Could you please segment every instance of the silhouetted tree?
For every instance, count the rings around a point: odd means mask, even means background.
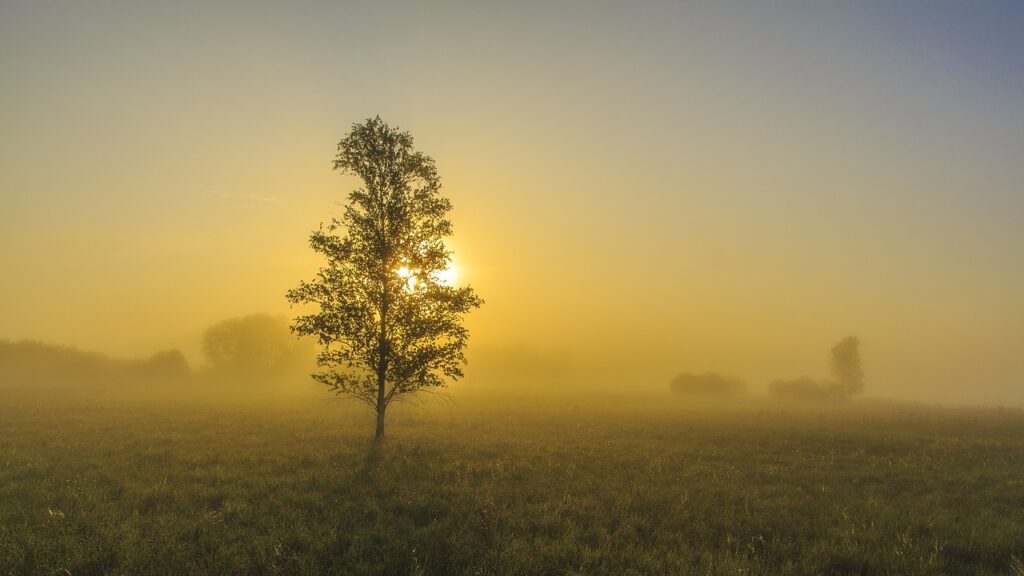
[[[441,185],[433,159],[414,149],[412,135],[391,127],[377,117],[352,126],[352,130],[339,144],[334,169],[360,177],[364,186],[351,192],[342,217],[315,231],[310,238],[311,247],[328,260],[315,279],[288,292],[287,297],[292,304],[315,304],[320,310],[296,317],[291,329],[298,335],[315,335],[322,347],[317,361],[322,370],[312,376],[335,392],[363,401],[376,411],[375,447],[383,442],[385,412],[391,401],[422,389],[445,386],[446,380],[461,378],[468,332],[462,324],[464,315],[482,303],[471,288],[447,286],[440,277],[450,264],[451,254],[444,241],[453,231],[446,215],[453,205],[439,193]]]
[[[844,398],[861,393],[864,387],[863,374],[859,349],[859,339],[850,335],[834,346],[831,351],[831,365],[836,381],[835,386],[839,395]]]

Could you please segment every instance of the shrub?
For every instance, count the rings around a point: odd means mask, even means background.
[[[836,398],[834,386],[816,381],[806,376],[791,380],[778,380],[769,384],[768,392],[770,396],[778,400],[805,402],[826,402]]]
[[[670,382],[670,387],[673,393],[692,397],[717,398],[737,397],[746,393],[747,385],[742,379],[708,372],[704,374],[681,373]]]

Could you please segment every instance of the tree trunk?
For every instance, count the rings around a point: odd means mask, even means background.
[[[384,439],[384,425],[386,406],[386,397],[385,393],[386,377],[386,364],[382,364],[377,376],[378,383],[376,409],[376,429],[374,441],[374,452],[378,451],[382,446]]]
[[[383,404],[377,408],[376,431],[374,441],[374,448],[378,449],[382,446],[384,438],[384,430],[385,410]]]
[[[378,351],[379,357],[377,369],[377,396],[376,407],[377,413],[376,430],[373,448],[374,453],[379,453],[384,441],[384,421],[387,402],[385,390],[390,353],[389,343],[387,337],[389,303],[386,290],[382,293],[382,305],[380,311],[380,332],[378,336]],[[385,269],[383,273],[385,276],[391,272]]]

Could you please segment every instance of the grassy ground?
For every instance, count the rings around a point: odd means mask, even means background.
[[[1024,416],[1017,412],[879,409],[792,413],[756,408],[717,413],[683,410],[660,403],[609,408],[522,409],[461,403],[440,410],[406,410],[393,415],[386,455],[373,466],[366,461],[370,424],[366,415],[336,406],[290,409],[131,406],[59,408],[38,403],[0,405],[0,575],[191,574],[1015,574],[1014,558],[1024,558]]]

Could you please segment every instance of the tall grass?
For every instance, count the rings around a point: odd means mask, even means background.
[[[776,411],[740,411],[716,414],[638,406],[601,410],[578,406],[529,412],[456,403],[443,409],[395,412],[385,453],[375,464],[366,459],[371,427],[362,413],[335,406],[288,411],[143,406],[59,408],[42,404],[0,407],[0,574],[784,574],[1020,574],[1024,545],[1023,419],[1017,414],[888,411],[787,414]]]

